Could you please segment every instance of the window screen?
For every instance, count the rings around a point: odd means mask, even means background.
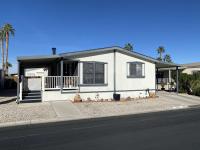
[[[104,63],[94,62],[84,62],[83,65],[83,84],[104,84]]]
[[[138,62],[130,62],[129,65],[129,72],[128,76],[131,77],[144,77],[144,63]]]

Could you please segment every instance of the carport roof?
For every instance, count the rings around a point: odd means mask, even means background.
[[[169,63],[161,61],[157,61],[159,62],[156,62],[156,68],[167,68],[180,67],[180,65],[178,64],[173,63]]]

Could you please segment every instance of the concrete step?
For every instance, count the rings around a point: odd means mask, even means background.
[[[41,94],[39,95],[31,95],[23,96],[23,99],[41,99]]]
[[[19,102],[21,103],[30,103],[37,102],[41,102],[41,99],[35,98],[37,99],[24,99]]]
[[[37,102],[41,102],[41,91],[25,91],[27,92],[23,92],[23,99],[19,102],[22,103],[28,103]]]

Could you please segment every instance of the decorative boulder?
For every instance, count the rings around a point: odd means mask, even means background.
[[[82,102],[82,100],[79,94],[77,93],[74,98],[74,102]]]
[[[149,98],[155,98],[156,96],[157,95],[153,92],[150,92],[149,94]]]

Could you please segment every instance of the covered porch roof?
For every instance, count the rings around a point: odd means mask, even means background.
[[[156,68],[159,68],[157,69],[162,68],[174,68],[182,66],[181,65],[173,63],[169,63],[161,61],[158,61],[154,64],[156,64]]]
[[[58,55],[40,55],[38,56],[23,56],[17,57],[17,60],[22,63],[41,63],[46,62],[44,63],[55,61],[53,60],[58,60],[62,58]]]

